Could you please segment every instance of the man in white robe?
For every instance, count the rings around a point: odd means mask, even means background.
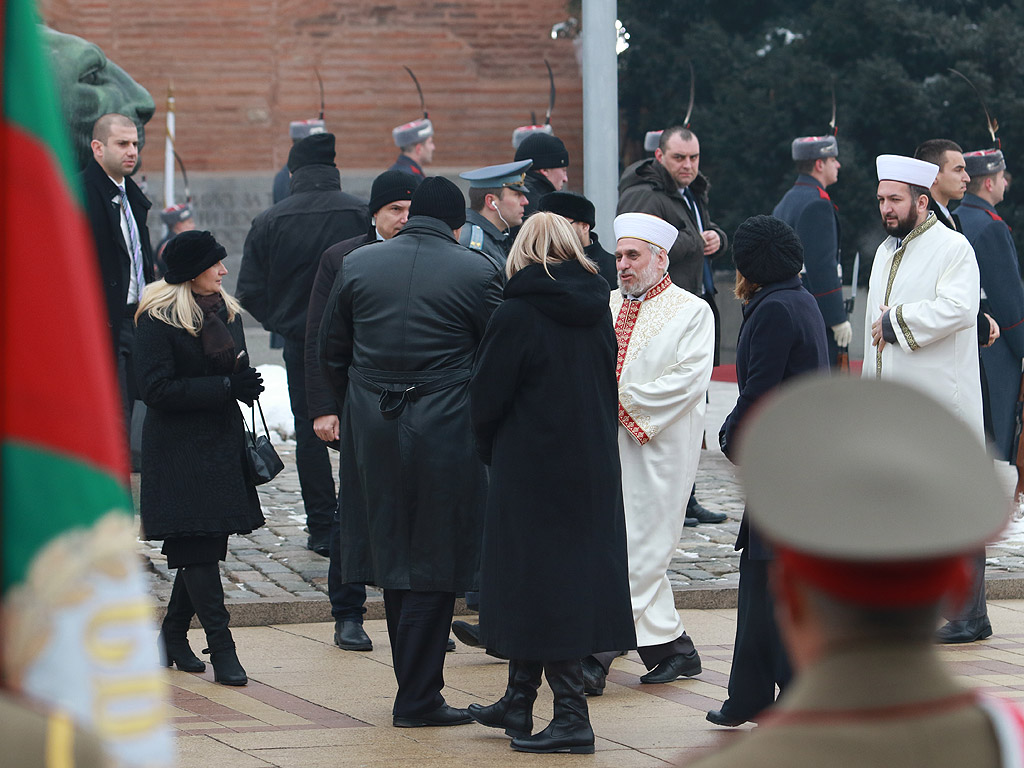
[[[617,376],[619,383],[619,444],[626,523],[631,597],[640,657],[650,672],[640,678],[642,683],[663,683],[702,672],[699,656],[679,617],[667,571],[685,521],[687,499],[695,478],[704,431],[705,401],[712,370],[714,347],[714,319],[709,305],[698,297],[674,285],[667,273],[668,254],[679,230],[661,219],[644,213],[625,213],[615,218],[616,266],[620,290],[612,292],[610,306],[618,340]],[[584,662],[585,680],[590,694],[600,694],[611,659],[615,652],[588,657]]]
[[[942,225],[928,209],[928,189],[939,168],[931,163],[894,155],[882,155],[877,158],[879,208],[888,237],[877,249],[870,276],[865,327],[864,377],[895,380],[926,392],[952,410],[975,432],[980,442],[984,443],[984,428],[976,329],[980,298],[980,275],[973,248],[963,235]]]

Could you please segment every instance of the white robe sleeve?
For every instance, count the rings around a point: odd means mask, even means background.
[[[714,341],[714,317],[708,304],[701,300],[692,303],[693,311],[685,311],[673,321],[683,320],[678,332],[673,358],[667,361],[662,374],[651,381],[638,383],[619,383],[620,416],[622,411],[634,422],[634,428],[626,427],[635,440],[642,445],[655,437],[658,433],[684,416],[706,397],[713,365]]]
[[[889,310],[889,318],[896,333],[897,342],[904,351],[912,352],[976,324],[980,301],[980,275],[974,250],[966,243],[956,252],[938,278],[935,287],[935,298],[904,303],[893,307]]]

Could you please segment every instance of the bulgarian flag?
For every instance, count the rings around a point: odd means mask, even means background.
[[[119,765],[168,765],[173,761],[172,741],[166,719],[164,683],[153,632],[152,611],[136,553],[136,539],[129,492],[127,450],[96,262],[48,61],[43,54],[34,0],[0,0],[3,117],[0,126],[0,505],[0,684],[71,718],[99,735]]]

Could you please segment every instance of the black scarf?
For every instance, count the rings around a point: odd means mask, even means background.
[[[226,325],[220,315],[221,310],[226,307],[220,293],[203,296],[192,294],[203,313],[203,323],[200,334],[204,355],[209,362],[211,373],[219,375],[226,375],[233,372],[235,351],[234,341]]]

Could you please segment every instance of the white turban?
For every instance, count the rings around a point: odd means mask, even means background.
[[[678,235],[678,229],[661,218],[648,214],[636,212],[619,214],[614,220],[613,225],[616,240],[624,238],[635,238],[649,243],[667,251],[673,246]]]
[[[918,159],[896,155],[881,155],[876,158],[876,168],[879,181],[888,180],[901,182],[926,188],[930,188],[936,177],[939,170],[937,165]]]

